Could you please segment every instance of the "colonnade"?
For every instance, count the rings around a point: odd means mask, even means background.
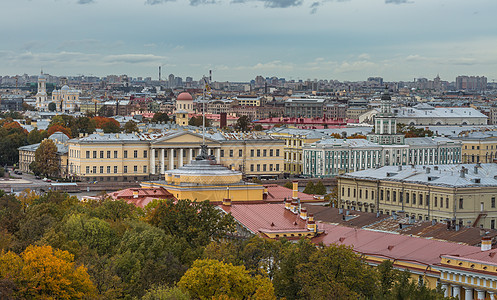
[[[200,152],[200,147],[187,148],[183,147],[178,147],[176,148],[152,148],[150,158],[150,168],[151,174],[164,174],[166,170],[168,170],[181,167],[185,164],[189,164]],[[214,155],[217,162],[219,162],[220,158],[221,149],[219,148],[209,148],[208,150],[210,155]],[[168,162],[166,166],[166,156]],[[158,161],[155,161],[157,157]]]

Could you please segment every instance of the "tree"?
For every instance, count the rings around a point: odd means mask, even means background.
[[[367,265],[351,248],[343,245],[335,245],[333,244],[313,253],[309,258],[308,262],[302,264],[296,265],[297,277],[300,282],[306,282],[302,286],[299,296],[307,299],[368,299],[374,298],[377,294],[378,278],[376,270]],[[325,277],[327,280],[320,280]]]
[[[196,116],[198,117],[193,117],[189,120],[188,124],[191,126],[202,127],[203,125],[203,117],[201,116]],[[210,127],[212,126],[211,122],[212,124],[211,120],[210,120],[206,118],[205,121],[205,125],[206,127]]]
[[[254,126],[254,130],[257,131],[263,131],[263,128],[261,124],[257,124]]]
[[[235,124],[235,128],[240,131],[249,131],[249,127],[251,123],[251,122],[248,116],[244,115],[240,117],[239,118]]]
[[[187,200],[179,200],[175,201],[168,199],[164,201],[159,201],[155,203],[155,207],[148,212],[146,217],[148,222],[153,225],[163,229],[166,234],[176,236],[174,237],[185,239],[192,249],[196,249],[199,247],[204,247],[209,244],[212,240],[218,240],[224,237],[235,229],[235,223],[231,214],[223,214],[207,201],[200,202]]]
[[[291,181],[287,181],[284,186],[285,187],[289,189],[292,189],[293,191],[293,183]]]
[[[95,127],[98,128],[103,129],[103,131],[107,133],[118,132],[120,131],[120,126],[118,122],[114,119],[105,117],[98,116],[91,119],[95,121]]]
[[[58,173],[59,169],[59,161],[57,155],[57,147],[53,141],[49,139],[45,139],[45,140],[41,142],[39,147],[35,152],[35,160],[30,167],[35,174],[42,174],[45,176],[54,176]]]
[[[336,139],[342,139],[342,136],[340,134],[336,133],[332,133],[331,135],[330,133],[330,136]]]
[[[320,179],[314,187],[314,193],[312,194],[321,195],[325,195],[327,192],[326,187],[324,185]]]
[[[153,123],[157,123],[161,122],[166,123],[170,121],[170,119],[167,113],[163,113],[159,112],[157,113],[155,113],[151,121]]]
[[[347,139],[367,139],[367,137],[366,136],[361,134],[356,133],[351,136],[347,137]]]
[[[307,194],[313,194],[315,193],[315,189],[314,185],[312,181],[309,181],[306,186],[303,192]]]
[[[127,133],[138,132],[138,128],[137,123],[132,120],[129,120],[124,126],[124,131]]]
[[[159,285],[148,290],[145,295],[140,300],[190,300],[188,293],[184,292],[180,289],[176,287],[170,287]]]
[[[17,163],[19,159],[19,153],[18,148],[22,146],[27,145],[27,138],[28,132],[20,126],[20,124],[9,119],[0,120],[0,166],[9,165],[13,165]]]
[[[195,299],[211,299],[215,298],[226,299],[225,297],[235,299],[275,299],[273,286],[271,282],[267,277],[263,277],[259,275],[251,276],[244,266],[235,266],[214,260],[205,259],[195,261],[192,266],[185,274],[178,283],[178,287],[184,291],[186,291]]]
[[[66,251],[62,251],[48,246],[29,246],[19,256],[12,252],[2,253],[0,256],[0,278],[4,280],[12,280],[15,284],[16,288],[14,291],[15,298],[20,299],[86,299],[96,296],[96,290],[84,266],[77,267],[73,262],[74,257]]]
[[[28,144],[35,144],[39,143],[43,140],[43,136],[41,132],[42,131],[36,130],[38,129],[34,129],[30,131],[27,137],[27,140]]]
[[[54,102],[50,102],[52,103],[49,103],[48,107],[49,111],[53,112],[53,111],[57,110],[55,109],[57,108],[55,103]]]
[[[117,250],[117,254],[113,259],[113,268],[118,276],[122,279],[125,286],[125,293],[131,295],[138,296],[142,296],[145,290],[149,289],[158,284],[167,284],[171,285],[178,281],[188,268],[180,262],[180,257],[184,255],[186,244],[181,240],[170,235],[166,235],[163,230],[145,223],[137,222],[133,222],[122,238]]]
[[[37,192],[28,188],[25,188],[17,197],[17,198],[21,203],[23,207],[23,212],[25,212],[27,207],[31,205],[33,205],[31,204],[39,198],[39,196]]]
[[[71,137],[71,129],[59,124],[54,124],[47,128],[48,137],[49,136],[56,132],[61,132],[65,134],[67,135],[65,136]]]

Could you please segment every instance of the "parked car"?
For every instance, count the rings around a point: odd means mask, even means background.
[[[39,176],[35,176],[35,180],[36,179],[40,180],[42,178]]]

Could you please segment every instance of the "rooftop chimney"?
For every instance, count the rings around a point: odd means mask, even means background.
[[[291,199],[289,199],[285,198],[285,209],[286,209],[290,210],[291,208]]]
[[[476,164],[474,167],[474,174],[478,174],[478,167]]]
[[[316,231],[316,225],[314,219],[314,217],[312,213],[309,213],[308,215],[307,224],[307,229],[310,231],[314,231],[312,232]]]
[[[484,236],[483,238],[482,236],[481,247],[481,251],[486,251],[491,250],[492,246],[492,238],[488,236]]]
[[[460,171],[460,176],[461,178],[465,178],[465,171],[464,166]]]
[[[223,205],[227,206],[231,206],[231,202],[232,203],[230,198],[224,198],[222,202]]]
[[[292,184],[293,189],[292,192],[292,197],[293,199],[297,199],[298,197],[298,181],[293,181]]]
[[[307,209],[304,207],[303,207],[300,212],[300,215],[301,219],[306,220],[307,218]]]
[[[428,167],[426,169],[426,174],[430,174],[431,169],[432,168]]]

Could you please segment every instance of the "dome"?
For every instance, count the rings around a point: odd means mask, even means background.
[[[65,85],[60,89],[63,90],[70,90],[70,88],[66,85]]]
[[[166,181],[173,184],[189,185],[193,185],[197,186],[202,185],[220,185],[241,183],[242,179],[242,174],[241,172],[229,169],[221,165],[216,164],[212,161],[206,160],[194,160],[189,164],[185,165],[176,169],[165,171],[165,177]]]
[[[178,95],[177,100],[189,100],[193,101],[192,95],[187,92],[183,92]]]

